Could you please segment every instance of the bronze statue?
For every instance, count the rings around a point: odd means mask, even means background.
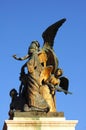
[[[62,76],[63,74],[63,73],[62,69],[58,68],[58,60],[53,48],[55,36],[58,30],[66,20],[65,18],[58,21],[52,25],[47,28],[43,33],[42,35],[44,42],[43,46],[41,49],[38,41],[32,41],[31,45],[29,46],[28,53],[26,56],[22,57],[18,57],[15,55],[12,56],[17,60],[24,60],[28,59],[26,63],[22,66],[20,76],[20,78],[19,78],[21,82],[19,89],[18,97],[14,99],[17,99],[17,101],[19,97],[19,102],[21,102],[19,108],[12,104],[14,103],[13,97],[10,107],[10,111],[14,109],[17,110],[17,109],[21,111],[32,111],[51,112],[56,112],[56,108],[55,95],[56,91],[59,92],[63,92],[66,94],[71,94],[71,92],[68,92],[69,81],[68,80],[66,77]],[[27,68],[27,72],[26,73],[25,68]],[[11,107],[14,106],[13,108]]]

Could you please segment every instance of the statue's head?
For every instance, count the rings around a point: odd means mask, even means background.
[[[59,68],[57,70],[56,68],[55,75],[56,79],[57,78],[61,76],[63,74],[63,70]]]
[[[12,89],[9,94],[12,98],[18,95],[17,91],[15,90],[17,89]]]
[[[32,41],[28,50],[28,54],[31,54],[35,52],[35,51],[39,51],[40,45],[38,41]]]

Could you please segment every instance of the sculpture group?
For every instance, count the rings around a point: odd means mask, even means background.
[[[56,112],[56,102],[55,98],[56,92],[62,92],[66,94],[70,94],[72,93],[68,91],[68,88],[69,82],[67,78],[63,76],[63,72],[61,68],[59,68],[58,60],[53,48],[55,36],[58,30],[61,26],[66,20],[67,19],[61,19],[52,25],[47,28],[43,33],[42,36],[44,41],[43,46],[44,47],[40,48],[40,43],[37,41],[32,41],[28,49],[28,53],[26,56],[22,57],[18,57],[15,55],[12,56],[17,60],[25,60],[27,59],[26,63],[21,67],[21,70],[19,79],[20,81],[19,92],[16,91],[15,88],[10,91],[10,95],[12,99],[11,103],[10,104],[10,108],[9,115],[10,115],[15,111],[26,111],[30,112],[31,111],[50,112]]]

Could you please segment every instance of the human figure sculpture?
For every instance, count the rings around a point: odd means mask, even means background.
[[[29,47],[27,56],[22,57],[18,57],[15,55],[12,56],[17,60],[23,60],[28,59],[28,61],[22,66],[20,76],[20,80],[21,82],[19,90],[19,96],[24,98],[21,99],[24,101],[23,107],[23,111],[33,111],[52,112],[56,112],[56,104],[55,99],[56,91],[60,92],[64,92],[66,94],[70,94],[72,93],[68,92],[68,88],[69,82],[67,78],[62,76],[63,74],[63,73],[62,69],[58,68],[58,59],[53,49],[54,39],[57,32],[60,27],[66,20],[67,19],[61,19],[54,24],[50,26],[44,31],[42,35],[44,42],[43,46],[40,50],[40,45],[38,41],[33,41]],[[27,68],[27,73],[25,72],[25,68]],[[16,110],[16,107],[15,108]]]

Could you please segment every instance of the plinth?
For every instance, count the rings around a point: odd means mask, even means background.
[[[76,124],[79,122],[76,120],[66,120],[63,113],[62,112],[58,113],[59,112],[51,113],[35,112],[16,112],[15,111],[14,116],[12,120],[5,120],[6,128],[3,130],[75,130]]]

